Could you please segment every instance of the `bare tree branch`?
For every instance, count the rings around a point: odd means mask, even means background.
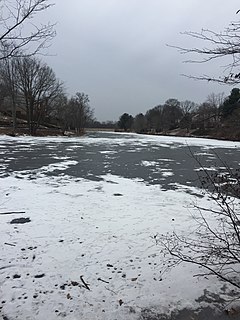
[[[32,55],[49,46],[49,41],[56,35],[54,28],[55,24],[50,23],[37,25],[32,22],[32,18],[36,15],[48,9],[53,5],[47,0],[0,0],[1,7],[0,24],[0,60],[12,57],[17,57],[25,55]]]
[[[174,231],[171,233],[159,235],[155,238],[156,243],[161,245],[163,253],[168,260],[170,255],[172,262],[176,264],[183,262],[194,264],[208,271],[210,275],[214,275],[237,288],[240,289],[240,281],[239,279],[240,265],[240,190],[239,186],[240,180],[239,170],[233,171],[220,159],[225,168],[224,173],[220,171],[212,174],[203,167],[200,161],[190,149],[190,154],[194,157],[204,173],[204,176],[199,176],[202,185],[205,193],[213,202],[216,206],[212,208],[210,207],[206,208],[195,205],[198,214],[193,215],[195,226],[188,235],[184,234],[179,234]]]
[[[234,85],[240,83],[240,69],[239,71],[240,63],[240,21],[231,22],[222,32],[216,32],[212,30],[207,29],[203,29],[199,32],[187,31],[181,34],[196,39],[201,43],[203,43],[202,47],[185,48],[180,46],[175,46],[167,45],[170,47],[177,49],[181,54],[185,54],[193,56],[197,56],[196,60],[194,57],[184,61],[188,63],[204,63],[209,62],[213,60],[220,59],[226,57],[230,59],[228,63],[225,67],[225,75],[217,77],[208,75],[198,76],[187,76],[190,78],[198,80],[204,80],[211,81],[224,84]]]

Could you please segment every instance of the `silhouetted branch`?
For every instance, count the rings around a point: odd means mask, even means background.
[[[36,25],[30,20],[37,14],[46,10],[52,6],[48,0],[28,0],[24,1],[20,0],[11,1],[7,0],[0,0],[0,4],[4,2],[1,7],[0,28],[1,31],[0,36],[0,60],[12,57],[17,57],[25,55],[32,55],[47,47],[49,42],[55,35],[54,24],[49,23]]]
[[[225,67],[225,75],[220,77],[210,76],[187,76],[190,78],[198,80],[204,80],[211,81],[219,83],[232,85],[240,83],[240,74],[239,70],[240,62],[240,22],[236,21],[231,23],[223,32],[217,32],[207,29],[203,29],[199,32],[187,31],[181,34],[199,40],[200,43],[204,43],[202,47],[185,48],[180,46],[169,46],[176,49],[182,54],[194,55],[197,56],[197,59],[191,58],[183,62],[189,63],[204,63],[212,61],[212,60],[221,59],[228,56],[231,60]],[[238,9],[237,13],[240,11]]]
[[[215,203],[215,207],[205,207],[194,205],[198,213],[193,215],[195,224],[191,231],[188,235],[176,233],[175,230],[171,233],[159,235],[155,238],[156,243],[161,245],[164,254],[169,261],[169,254],[174,265],[182,262],[191,263],[207,270],[210,274],[215,276],[239,289],[240,289],[239,271],[240,269],[240,207],[240,175],[238,170],[234,171],[231,169],[220,159],[222,165],[224,165],[224,173],[220,170],[214,173],[211,173],[203,167],[200,160],[196,157],[190,149],[190,153],[200,166],[204,176],[199,176],[200,181],[206,195]]]

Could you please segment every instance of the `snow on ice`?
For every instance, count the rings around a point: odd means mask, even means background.
[[[223,284],[215,278],[194,277],[199,272],[197,268],[190,265],[183,264],[163,273],[161,249],[153,240],[154,235],[173,231],[186,232],[194,223],[190,211],[194,210],[193,203],[197,201],[203,206],[209,206],[209,199],[201,194],[201,190],[196,187],[174,183],[174,188],[163,188],[160,180],[156,184],[149,183],[140,177],[131,178],[114,174],[110,172],[101,174],[95,179],[70,175],[66,170],[75,167],[79,161],[66,150],[80,150],[87,145],[89,157],[96,152],[106,157],[111,172],[111,154],[115,155],[118,148],[126,147],[128,149],[151,147],[153,143],[155,148],[178,148],[186,144],[197,147],[203,151],[212,148],[240,149],[240,143],[210,140],[167,137],[157,137],[115,134],[114,139],[108,137],[107,132],[97,137],[87,136],[83,138],[63,138],[1,137],[1,151],[4,155],[12,144],[26,153],[42,144],[55,151],[62,143],[67,143],[65,155],[56,154],[52,156],[52,163],[45,163],[35,168],[26,168],[8,171],[6,163],[2,163],[0,184],[1,200],[0,204],[1,234],[0,263],[0,313],[11,319],[58,319],[64,317],[71,320],[104,319],[138,319],[143,308],[156,308],[161,312],[169,313],[176,308],[180,309],[186,307],[195,308],[197,304],[196,299],[200,297],[206,289],[212,292],[220,292]],[[155,167],[161,175],[158,165],[159,153],[155,159],[139,159],[139,166],[146,166],[149,170]],[[173,178],[171,167],[173,160],[162,157],[167,168],[162,168],[163,178]],[[23,223],[10,223],[20,217],[28,219]],[[98,146],[99,150],[92,151],[92,146]]]

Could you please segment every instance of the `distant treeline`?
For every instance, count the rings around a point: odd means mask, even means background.
[[[140,113],[135,116],[125,113],[121,115],[118,122],[109,121],[105,122],[100,122],[96,120],[87,94],[78,91],[74,96],[68,97],[65,92],[63,83],[58,80],[53,70],[46,64],[34,56],[27,56],[1,60],[0,65],[0,114],[4,115],[0,119],[0,127],[6,124],[11,127],[12,133],[19,132],[26,132],[32,135],[36,135],[39,128],[48,128],[58,130],[60,134],[70,130],[76,134],[82,134],[87,127],[113,129],[121,131],[133,131],[139,133],[207,136],[240,140],[240,89],[236,88],[232,89],[230,95],[226,97],[222,94],[212,94],[201,104],[197,104],[191,101],[187,100],[181,102],[176,99],[168,99],[165,103],[150,108],[145,114]]]
[[[163,134],[176,134],[187,135],[208,136],[231,139],[240,140],[240,89],[234,87],[228,97],[224,97],[224,94],[213,94],[209,95],[206,101],[201,104],[197,104],[188,100],[181,102],[176,99],[168,99],[164,104],[156,106],[148,110],[145,114],[141,113],[137,114],[134,118],[131,114],[125,113],[120,116],[117,126],[120,131],[134,131],[138,133]]]
[[[1,125],[7,117],[12,127],[12,133],[25,131],[31,135],[36,135],[39,128],[44,127],[59,129],[59,133],[70,130],[78,134],[82,134],[87,124],[94,121],[93,114],[88,95],[78,91],[74,96],[68,97],[64,89],[64,84],[58,80],[53,70],[45,63],[34,56],[20,56],[9,59],[4,59],[0,61],[0,112],[3,116],[1,118]]]

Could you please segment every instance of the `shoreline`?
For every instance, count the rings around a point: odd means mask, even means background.
[[[227,136],[205,135],[195,135],[191,133],[187,133],[179,132],[177,133],[173,131],[169,132],[161,133],[139,133],[131,131],[127,132],[120,131],[113,128],[86,128],[84,134],[78,135],[72,131],[62,133],[61,129],[47,129],[43,128],[39,128],[36,135],[30,135],[26,129],[22,129],[18,130],[13,134],[12,128],[6,127],[0,127],[0,136],[5,136],[3,135],[14,137],[43,137],[80,137],[90,132],[105,132],[123,134],[133,134],[149,136],[155,136],[176,137],[189,138],[210,139],[223,141],[240,142],[240,139],[232,138]]]

